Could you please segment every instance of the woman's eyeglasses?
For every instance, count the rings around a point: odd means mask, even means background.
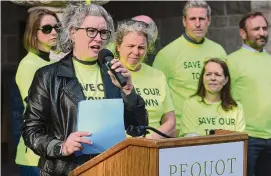
[[[53,26],[49,25],[45,25],[43,26],[38,30],[40,30],[45,34],[50,34],[51,33],[54,28],[58,34],[59,30],[59,26],[57,25]]]
[[[96,28],[89,27],[87,28],[76,28],[77,30],[82,29],[86,30],[86,32],[87,36],[91,38],[95,38],[97,35],[99,33],[102,40],[106,40],[110,39],[111,35],[111,31],[103,29],[101,30],[96,29]]]

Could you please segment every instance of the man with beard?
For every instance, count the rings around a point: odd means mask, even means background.
[[[241,38],[245,41],[242,48],[229,55],[227,59],[229,66],[232,79],[232,90],[235,98],[241,102],[244,108],[244,112],[246,121],[246,127],[245,132],[247,132],[249,136],[248,143],[248,150],[247,173],[248,176],[265,176],[270,175],[271,171],[271,92],[271,57],[263,48],[266,44],[268,40],[268,22],[261,12],[251,12],[244,16],[239,25]]]

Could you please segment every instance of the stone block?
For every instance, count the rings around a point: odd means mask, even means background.
[[[17,5],[9,1],[2,1],[1,4],[1,17],[2,23],[18,22],[16,21],[20,20],[26,20],[28,15],[27,8],[27,7]]]
[[[22,58],[19,58],[19,51],[20,45],[22,41],[19,40],[18,36],[14,35],[7,35],[6,37],[5,35],[6,52],[6,58],[5,62],[8,64],[11,64],[18,63],[18,61]]]
[[[142,14],[142,9],[141,2],[131,1],[111,1],[102,6],[113,16],[114,21],[118,21],[126,19],[130,19],[130,18],[135,16],[138,15]],[[136,9],[138,10],[135,10]]]
[[[18,31],[18,21],[16,22],[11,22],[3,23],[2,21],[1,26],[1,31],[3,35],[9,35],[16,34]]]
[[[122,20],[128,18],[130,18],[134,16],[143,14],[146,15],[150,16],[152,18],[156,18],[177,17],[181,17],[182,15],[182,10],[185,2],[183,1],[111,1],[104,5],[103,5],[106,10],[111,14],[114,20]]]
[[[271,56],[271,48],[266,48],[266,50]]]
[[[233,27],[239,26],[239,24],[240,20],[243,18],[243,15],[230,15],[228,19],[229,21],[229,26],[235,26]]]
[[[154,19],[155,22],[157,26],[158,30],[158,34],[155,45],[155,48],[157,51],[161,49],[162,48],[161,39],[161,34],[162,30],[161,25],[162,27],[162,22],[161,21],[163,20],[158,19]]]
[[[271,7],[271,3],[268,1],[251,1],[251,8],[253,11],[258,10],[260,10],[266,8]]]
[[[269,27],[269,40],[266,46],[265,47],[265,48],[270,55],[271,55],[271,27]]]
[[[240,36],[239,31],[239,27],[230,27],[232,28],[228,28],[225,34],[225,43],[226,45],[225,50],[226,50],[228,54],[232,53],[232,52],[237,50],[242,46],[243,42],[243,41]]]
[[[184,14],[182,12],[185,2],[186,1],[143,1],[142,4],[142,13],[149,15],[150,15],[154,18],[163,18],[176,17],[180,17]]]
[[[1,62],[2,64],[6,62],[7,58],[7,47],[6,40],[6,36],[2,34],[1,39]]]
[[[225,15],[225,6],[226,2],[224,1],[209,1],[207,2],[211,8],[212,14],[212,16],[217,15]]]
[[[234,27],[236,28],[217,29],[209,29],[207,36],[210,39],[218,43],[223,46],[226,51],[228,54],[238,49],[242,45],[242,41],[239,34],[239,30],[238,27]]]
[[[251,11],[251,6],[250,1],[227,1],[226,3],[226,7],[227,13],[228,15],[235,14],[245,14]]]
[[[271,8],[267,8],[269,9],[260,10],[263,14],[267,20],[269,24],[270,27],[271,25]]]
[[[225,39],[226,39],[225,34],[227,30],[226,28],[222,29],[221,28],[219,29],[209,29],[206,37],[210,39],[211,40],[212,40],[221,45],[225,48],[225,42],[226,44]]]
[[[162,47],[163,47],[174,40],[180,36],[181,36],[184,31],[184,29],[182,23],[181,17],[175,17],[173,18],[166,18],[160,19],[159,28],[159,35],[161,46]]]
[[[227,27],[228,25],[228,17],[226,16],[212,16],[211,21],[211,22],[210,28],[220,28]]]

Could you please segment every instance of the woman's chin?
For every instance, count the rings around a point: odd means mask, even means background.
[[[98,53],[92,53],[88,55],[89,58],[93,58],[97,59],[98,57]]]
[[[127,67],[128,69],[133,71],[137,70],[137,69],[139,65],[137,64],[131,65],[133,64],[129,64]]]

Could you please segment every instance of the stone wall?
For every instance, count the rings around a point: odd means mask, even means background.
[[[15,146],[9,144],[13,143],[12,134],[12,124],[10,108],[11,107],[10,100],[10,82],[14,80],[17,67],[20,61],[26,54],[26,52],[22,44],[23,35],[28,14],[27,12],[28,8],[23,6],[19,6],[9,1],[0,1],[1,5],[1,84],[2,94],[1,98],[2,106],[1,118],[2,134],[2,142],[7,142],[9,145],[9,151],[14,155],[15,150]],[[157,51],[181,35],[184,31],[181,19],[182,13],[182,9],[184,5],[185,1],[122,1],[111,1],[103,6],[111,13],[115,21],[130,18],[134,16],[142,14],[147,15],[153,18],[157,24],[159,29],[159,35],[157,43]],[[212,22],[207,35],[209,38],[221,44],[226,50],[228,54],[237,49],[241,46],[242,42],[239,35],[238,24],[243,14],[248,12],[252,9],[262,11],[266,16],[271,24],[271,2],[267,1],[256,2],[244,1],[210,1],[208,2],[212,9]],[[271,54],[271,40],[266,48]],[[269,32],[271,34],[271,27],[270,25]],[[15,159],[11,159],[12,163]]]
[[[183,1],[171,1],[169,2],[161,1],[159,2],[133,2],[132,4],[129,2],[110,2],[104,6],[111,14],[115,20],[120,20],[132,17],[136,15],[143,14],[148,15],[154,19],[158,26],[159,30],[159,37],[157,43],[157,49],[160,49],[181,35],[184,31],[181,18],[182,14],[182,10],[185,2]],[[212,20],[207,37],[221,44],[225,49],[229,54],[241,46],[242,42],[239,35],[238,25],[240,20],[243,15],[251,10],[251,1],[210,1],[207,3],[211,6],[212,12]],[[116,9],[121,6],[124,8],[119,8],[116,12]],[[132,9],[137,9],[136,11]]]
[[[157,43],[157,49],[160,49],[175,39],[182,34],[184,30],[181,19],[182,11],[185,1],[171,1],[167,2],[163,1],[157,2],[109,2],[103,6],[109,11],[116,21],[119,20],[130,18],[136,15],[143,14],[148,15],[154,19],[159,29],[159,35]],[[256,10],[261,11],[265,14],[269,21],[269,24],[271,24],[271,1],[208,1],[208,3],[211,7],[212,11],[212,20],[211,25],[207,34],[207,37],[219,43],[224,47],[228,54],[238,49],[242,45],[242,41],[239,34],[239,22],[243,15],[247,13],[252,10]],[[271,42],[270,40],[266,48],[271,54]],[[271,35],[271,26],[269,29],[269,35]],[[271,40],[271,37],[268,39]],[[118,7],[122,6],[122,8]]]
[[[142,14],[148,15],[154,19],[159,29],[159,35],[157,43],[157,51],[181,35],[184,31],[181,19],[182,13],[182,9],[184,5],[185,1],[130,1],[111,1],[104,5],[104,6],[111,14],[116,21],[130,18],[137,15]],[[271,1],[265,1],[210,1],[208,2],[212,9],[212,20],[207,37],[219,43],[224,47],[228,54],[237,49],[241,46],[242,42],[239,35],[238,24],[242,16],[246,13],[252,10],[258,10],[263,12],[269,20],[271,25]],[[1,55],[2,59],[2,68],[5,70],[16,70],[18,63],[22,59],[26,52],[23,47],[22,40],[26,20],[28,7],[20,6],[8,1],[3,1],[1,6],[2,22],[2,35],[1,39],[2,49]],[[267,51],[271,53],[271,40],[267,46]],[[269,30],[271,34],[271,26]]]
[[[22,41],[23,37],[23,34],[27,17],[27,8],[22,6],[15,5],[14,3],[7,1],[3,2],[1,2],[1,67],[5,70],[16,69],[18,63],[22,58],[26,52],[23,47]]]

